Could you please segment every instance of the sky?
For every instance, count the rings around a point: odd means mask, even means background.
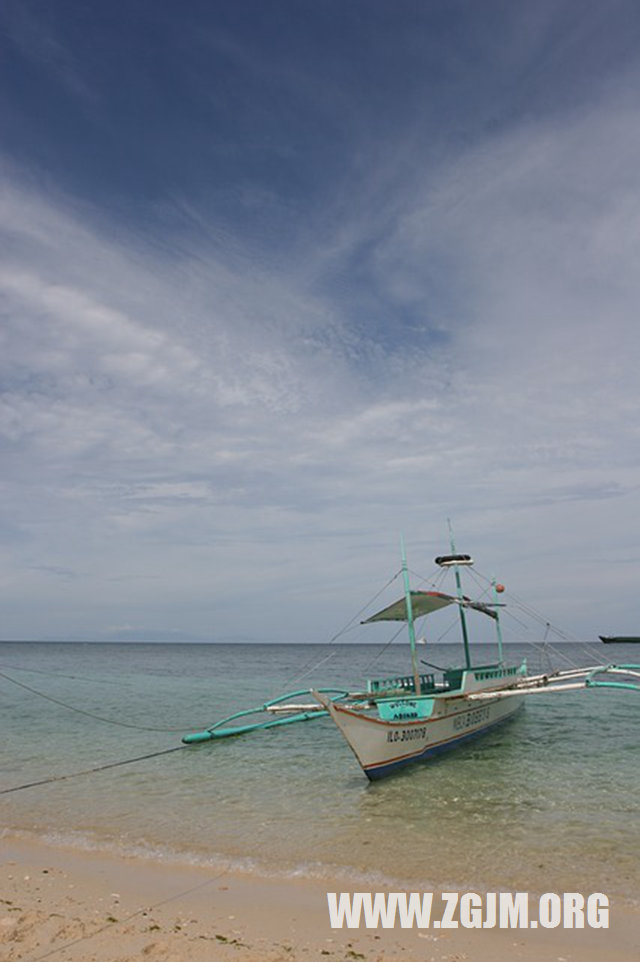
[[[448,545],[448,517],[459,548],[548,618],[579,638],[640,632],[640,417],[640,10],[633,0],[202,0],[56,0],[5,0],[0,13],[0,639],[326,641],[399,569],[399,538],[404,534],[411,571],[427,577]]]

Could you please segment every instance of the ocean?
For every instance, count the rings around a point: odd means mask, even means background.
[[[241,870],[269,876],[340,877],[350,888],[389,885],[408,889],[471,891],[499,890],[604,892],[635,904],[640,900],[640,699],[635,692],[596,691],[535,695],[511,722],[437,760],[411,767],[381,782],[369,783],[329,718],[191,746],[134,763],[0,795],[0,823],[5,833],[84,848]],[[110,644],[0,642],[0,788],[5,789],[177,747],[183,734],[201,729],[233,711],[258,704],[286,690],[314,686],[361,687],[364,678],[407,671],[407,645],[392,645],[382,653],[376,645]],[[639,646],[590,647],[593,661],[638,661]],[[530,645],[511,645],[507,650],[510,662],[527,656],[531,670],[550,667]],[[561,644],[554,657],[560,666],[588,661],[583,645]],[[442,644],[429,646],[429,660],[442,666],[457,663],[459,648]],[[476,656],[481,662],[492,655],[486,648]]]

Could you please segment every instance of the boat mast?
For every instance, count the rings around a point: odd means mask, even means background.
[[[494,576],[492,582],[493,596],[495,616],[499,663],[501,667],[504,665],[503,652],[503,641],[499,613],[498,590],[497,582]],[[500,590],[504,590],[501,585]]]
[[[406,611],[411,652],[412,665],[414,684],[414,688],[416,695],[420,695],[421,691],[420,676],[416,648],[415,631],[408,572],[404,540],[401,535],[401,545],[402,567],[405,595]]]
[[[468,633],[465,614],[463,604],[463,595],[460,574],[458,565],[454,563],[454,569],[461,624],[466,666],[467,670],[471,668],[471,660]],[[452,556],[456,557],[456,550],[451,522],[448,518],[448,524],[450,536],[450,544]]]

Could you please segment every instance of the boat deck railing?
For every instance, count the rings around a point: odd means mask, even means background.
[[[526,662],[523,669],[523,665],[517,666],[508,666],[494,665],[475,667],[473,669],[476,680],[482,681],[487,680],[491,680],[499,678],[505,678],[522,674],[526,671]]]
[[[367,681],[367,693],[374,695],[410,694],[415,692],[415,683],[412,675],[403,675],[382,679],[371,679]],[[428,694],[437,690],[435,676],[431,673],[419,674],[420,688],[420,694]]]

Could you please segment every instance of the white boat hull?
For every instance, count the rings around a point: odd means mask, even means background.
[[[481,702],[471,703],[463,697],[457,697],[438,699],[431,716],[425,719],[390,721],[383,720],[376,714],[327,702],[325,706],[358,760],[366,775],[372,780],[383,777],[405,765],[428,760],[441,753],[457,747],[472,738],[479,736],[512,717],[523,706],[524,696],[514,696],[507,698],[488,699]]]

